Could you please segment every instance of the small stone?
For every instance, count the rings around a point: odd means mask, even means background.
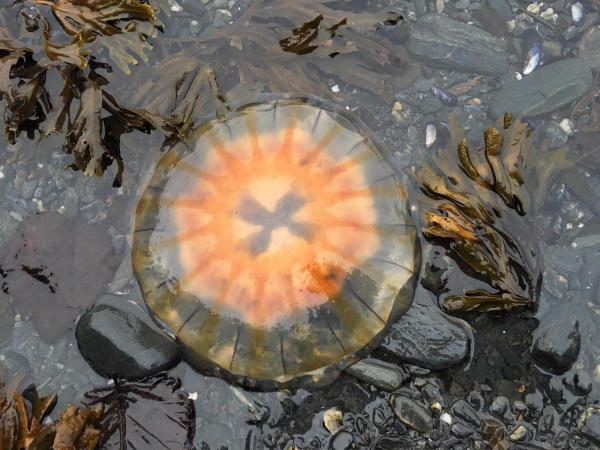
[[[541,13],[540,12],[540,17],[545,20],[550,20],[554,14],[554,10],[552,8],[548,8]]]
[[[366,358],[344,369],[346,372],[367,383],[372,384],[383,390],[392,391],[398,389],[402,383],[404,378],[404,374],[398,366],[373,358]]]
[[[428,410],[424,408],[411,399],[400,395],[394,395],[391,400],[391,404],[397,417],[405,424],[414,429],[421,432],[431,432],[433,429],[433,423],[431,415]]]
[[[190,34],[195,35],[197,35],[200,31],[200,25],[198,21],[196,20],[191,20],[190,25]]]
[[[345,431],[341,431],[334,437],[329,447],[333,450],[348,450],[352,448],[354,443],[352,434]]]
[[[573,121],[567,118],[565,118],[560,122],[560,126],[567,135],[570,136],[574,134],[574,125]]]
[[[578,321],[569,314],[560,314],[556,319],[549,321],[542,330],[536,330],[537,337],[534,342],[532,352],[532,358],[539,365],[553,373],[560,374],[568,371],[579,355],[581,340]]]
[[[595,445],[600,445],[600,409],[597,407],[588,407],[582,414],[579,419],[578,423],[578,427],[582,435],[591,441]]]
[[[500,397],[496,397],[489,408],[491,412],[500,416],[502,416],[507,410],[509,405],[509,401],[506,397],[502,396],[498,396]]]
[[[440,421],[449,425],[453,424],[452,423],[452,417],[447,413],[442,413],[440,417]]]
[[[337,408],[333,408],[325,411],[323,418],[324,426],[332,435],[338,432],[343,423],[343,415],[341,411]]]
[[[429,407],[430,411],[436,415],[440,415],[443,409],[442,405],[440,402],[436,401],[432,402]]]
[[[590,376],[585,372],[581,370],[577,370],[565,379],[564,383],[570,391],[576,395],[580,396],[584,396],[590,393],[592,389],[592,380]]]
[[[457,437],[462,438],[467,437],[473,434],[473,430],[465,425],[459,422],[458,422],[454,424],[452,424],[450,429],[452,434]]]
[[[533,14],[538,14],[540,10],[540,6],[536,3],[532,3],[527,6],[527,11]]]
[[[453,404],[451,409],[453,414],[465,421],[471,423],[477,427],[481,426],[481,420],[474,409],[464,400],[459,400]]]
[[[215,15],[213,21],[213,26],[217,28],[221,27],[228,23],[230,20],[231,22],[232,17],[231,13],[227,10],[223,9],[219,9],[215,11]]]
[[[526,404],[522,401],[518,400],[513,403],[514,412],[515,411],[519,413],[524,413],[528,409]]]
[[[523,425],[519,425],[509,436],[509,438],[513,441],[518,441],[524,439],[527,434],[527,430],[526,429]]]
[[[94,370],[104,377],[111,378],[115,377],[129,379],[135,379],[154,374],[171,367],[180,360],[180,348],[170,337],[149,325],[134,315],[109,305],[97,305],[91,310],[82,315],[77,324],[76,335],[79,348],[83,356]]]
[[[525,403],[527,407],[535,411],[541,411],[544,406],[544,402],[543,397],[541,393],[536,391],[536,392],[525,395]]]
[[[420,78],[414,83],[413,87],[418,91],[424,93],[429,93],[433,87],[435,87],[437,80],[434,78]]]

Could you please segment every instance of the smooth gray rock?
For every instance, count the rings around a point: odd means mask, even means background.
[[[511,111],[514,116],[524,116],[529,117],[544,114],[560,108],[579,98],[590,89],[593,81],[591,70],[585,62],[578,58],[562,60],[537,69],[532,73],[521,80],[512,80],[506,83],[503,88],[497,91],[489,101],[489,112],[492,118],[496,119],[504,115],[507,111]]]
[[[582,59],[591,67],[595,69],[600,68],[600,26],[596,26],[591,28],[584,33],[579,43],[578,49],[579,53],[578,57]]]
[[[350,366],[345,369],[346,372],[367,383],[372,384],[383,390],[393,391],[400,387],[404,378],[403,373],[400,368],[393,364],[373,358],[366,358]]]
[[[181,357],[179,346],[169,336],[150,326],[134,315],[109,305],[99,305],[82,315],[77,324],[76,335],[79,348],[83,356],[97,373],[108,378],[114,377],[128,379],[134,379],[151,375],[171,367],[177,363]]]
[[[411,399],[400,395],[394,395],[391,400],[391,404],[397,417],[404,423],[415,430],[426,433],[433,431],[433,423],[431,415],[429,411]]]
[[[413,25],[408,42],[408,50],[414,55],[427,61],[432,64],[449,69],[493,75],[500,75],[506,72],[509,68],[506,49],[506,42],[477,27],[460,22],[441,15],[432,14],[423,16]]]
[[[436,298],[428,291],[420,287],[416,291],[412,306],[396,323],[392,324],[388,333],[382,342],[381,347],[406,362],[432,370],[440,370],[457,365],[469,354],[470,340],[464,328],[458,324],[449,320],[434,303]]]
[[[556,374],[561,374],[569,370],[577,358],[579,354],[581,343],[581,337],[579,331],[579,323],[574,314],[569,314],[569,310],[565,310],[563,314],[558,314],[555,319],[547,322],[543,329],[536,331],[537,336],[534,341],[532,351],[532,358],[539,365],[549,371]]]

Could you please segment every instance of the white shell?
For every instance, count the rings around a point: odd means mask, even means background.
[[[584,10],[582,4],[579,2],[577,2],[571,5],[571,12],[573,21],[576,23],[580,22],[584,17]]]
[[[437,136],[437,130],[434,124],[430,123],[426,126],[425,135],[425,142],[426,148],[428,148],[434,143],[435,143]]]

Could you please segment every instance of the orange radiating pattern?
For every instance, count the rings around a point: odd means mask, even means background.
[[[316,142],[307,129],[297,127],[294,118],[278,130],[258,134],[250,116],[246,116],[247,134],[226,142],[221,141],[210,129],[204,136],[211,144],[200,165],[195,166],[185,162],[182,168],[186,173],[197,174],[197,183],[172,203],[178,234],[162,242],[161,246],[178,245],[180,261],[185,273],[180,280],[180,288],[212,303],[207,305],[217,312],[224,307],[237,312],[240,319],[255,327],[267,327],[290,315],[296,308],[304,309],[320,305],[336,295],[350,271],[375,253],[379,245],[376,210],[360,162],[370,156],[362,152],[353,157],[345,157],[341,162],[328,154],[327,148],[343,129],[335,124]],[[344,205],[350,199],[352,206]]]

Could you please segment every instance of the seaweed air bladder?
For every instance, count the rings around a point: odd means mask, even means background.
[[[278,98],[242,107],[223,120],[214,119],[198,127],[187,142],[181,141],[163,157],[142,194],[136,212],[132,264],[148,305],[155,315],[179,335],[187,361],[203,372],[224,377],[252,388],[269,389],[299,383],[322,384],[333,380],[338,372],[376,344],[387,324],[409,308],[418,268],[419,249],[405,191],[383,159],[375,141],[361,123],[325,104],[307,98]]]

